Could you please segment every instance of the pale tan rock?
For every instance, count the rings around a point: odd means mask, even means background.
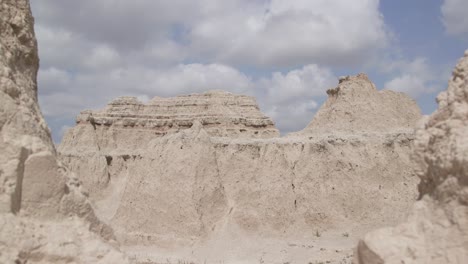
[[[323,261],[332,260],[338,263],[350,253],[357,237],[377,227],[395,224],[406,215],[408,206],[415,201],[417,179],[412,173],[413,162],[409,159],[410,147],[414,138],[411,122],[415,125],[419,111],[415,103],[403,95],[398,94],[407,105],[409,114],[395,123],[394,129],[384,130],[366,123],[370,119],[361,119],[358,127],[363,129],[343,130],[338,116],[329,117],[338,130],[331,133],[299,133],[290,137],[255,138],[256,136],[241,137],[237,134],[213,134],[213,126],[204,126],[203,121],[207,114],[195,111],[201,103],[193,104],[195,115],[187,128],[167,132],[164,136],[148,133],[146,127],[154,116],[139,114],[131,127],[125,113],[142,111],[152,104],[143,105],[135,99],[121,98],[110,104],[105,111],[105,118],[101,116],[102,111],[88,111],[78,117],[78,124],[68,132],[59,148],[62,161],[79,176],[96,205],[96,213],[114,228],[118,239],[130,254],[148,257],[157,263],[171,256],[198,262],[253,263],[261,259],[267,263],[306,263],[311,260]],[[187,98],[206,98],[205,105],[211,105],[210,100],[219,101],[218,95],[208,98],[202,94],[172,99],[156,99],[158,106],[165,100],[171,104],[169,115],[186,111]],[[359,82],[347,88],[352,96],[346,99],[346,105],[353,108],[353,100],[364,105],[366,97],[356,99],[360,91],[368,89]],[[230,119],[217,125],[221,127],[234,127]],[[387,104],[398,103],[393,96]],[[301,245],[292,251],[288,245]],[[217,92],[230,98],[238,98],[225,93]],[[251,110],[242,115],[252,116]],[[216,111],[228,111],[223,107]],[[230,114],[221,112],[217,116]],[[146,136],[139,134],[142,129]],[[263,117],[261,113],[253,115]]]
[[[88,110],[82,112],[76,119],[77,125],[64,136],[61,148],[71,147],[75,152],[86,146],[100,150],[125,149],[135,149],[140,148],[155,137],[162,136],[190,128],[195,120],[200,122],[209,135],[218,137],[243,138],[268,138],[280,136],[271,119],[262,114],[254,98],[242,95],[237,95],[222,91],[211,91],[201,94],[195,94],[166,98],[155,97],[147,104],[142,103],[134,97],[120,97],[110,102],[105,109],[96,111]]]
[[[70,172],[57,160],[56,151],[51,139],[49,130],[40,111],[37,101],[37,85],[36,81],[39,64],[36,41],[33,28],[34,21],[30,11],[29,0],[0,0],[0,178],[0,263],[63,263],[67,262],[84,263],[97,262],[100,258],[125,263],[126,259],[115,247],[106,245],[103,240],[113,240],[114,236],[111,228],[101,222],[95,215],[91,205],[81,188],[74,174]],[[86,223],[79,226],[71,222],[67,222],[68,215],[80,216]],[[62,252],[68,240],[74,240],[73,244],[78,249],[68,252]],[[83,234],[78,236],[72,231],[75,227]],[[101,251],[103,255],[93,255]],[[92,249],[92,244],[98,248]],[[116,256],[121,260],[117,261]]]
[[[421,114],[416,102],[406,95],[402,93],[389,90],[377,90],[375,86],[364,73],[356,76],[351,76],[341,77],[338,86],[327,91],[328,99],[318,111],[309,125],[298,133],[307,134],[340,133],[364,133],[362,132],[376,133],[397,132],[410,133],[414,128],[415,123],[421,118]]]
[[[380,263],[390,264],[394,263],[457,264],[468,263],[468,93],[468,50],[456,67],[449,82],[447,91],[441,93],[438,97],[439,109],[426,120],[422,128],[418,130],[415,144],[414,157],[417,163],[416,171],[421,180],[419,187],[420,200],[415,203],[407,221],[393,228],[386,228],[369,233],[361,240],[357,249],[356,262],[361,264]]]
[[[347,119],[347,113],[317,118],[319,126],[329,119],[325,134],[301,133],[299,137],[280,138],[272,121],[261,113],[253,98],[218,91],[171,98],[155,98],[146,105],[133,98],[120,98],[111,102],[105,110],[83,112],[77,119],[77,126],[68,133],[60,149],[63,161],[70,166],[71,171],[56,159],[56,152],[37,102],[36,74],[38,69],[37,48],[28,0],[1,0],[0,5],[0,150],[0,263],[128,263],[127,259],[116,247],[112,230],[96,216],[84,189],[95,199],[97,213],[116,230],[117,238],[137,260],[165,262],[171,256],[202,262],[227,263],[305,263],[312,259],[341,261],[356,237],[371,228],[396,223],[405,213],[407,206],[414,197],[415,179],[410,172],[413,165],[408,156],[413,136],[410,128],[418,115],[412,103],[397,96],[381,99],[383,104],[401,101],[411,115],[388,121],[392,129],[384,130],[379,126],[368,126],[376,114],[354,121]],[[348,107],[362,110],[352,114],[357,117],[367,109],[361,92],[375,99],[375,91],[367,91],[368,83],[356,81],[338,98],[332,97],[326,108],[339,110]],[[340,119],[353,125],[342,127]],[[345,98],[344,103],[330,103]]]
[[[0,263],[9,264],[44,263],[81,263],[85,264],[92,263],[125,263],[126,257],[113,246],[106,243],[96,234],[89,231],[89,227],[79,218],[68,218],[63,221],[39,221],[34,219],[23,217],[18,217],[11,214],[4,214],[0,216]]]
[[[1,187],[0,192],[0,212],[17,212],[21,207],[21,193],[23,189],[22,183],[24,176],[24,172],[27,168],[26,161],[32,153],[54,153],[49,131],[37,105],[37,93],[36,76],[39,64],[37,52],[37,45],[33,30],[33,19],[29,11],[29,1],[9,1],[5,0],[1,3],[0,32],[0,47],[1,51],[0,62],[0,86],[1,114],[0,119],[1,131],[0,146],[3,151],[0,162],[0,168],[3,172],[0,176]],[[52,199],[59,199],[62,195],[58,189],[50,189],[51,193],[58,195]],[[55,175],[45,175],[44,179],[49,178],[52,182]]]

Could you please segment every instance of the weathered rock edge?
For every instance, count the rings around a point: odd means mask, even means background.
[[[361,73],[355,76],[349,76],[341,77],[338,84],[335,88],[327,90],[328,98],[326,102],[322,105],[315,115],[313,119],[305,129],[291,135],[324,134],[335,134],[340,133],[345,134],[368,133],[397,133],[399,132],[411,134],[415,128],[415,124],[421,117],[420,110],[416,102],[404,93],[387,90],[377,90],[376,86],[371,82],[366,74]]]
[[[255,99],[248,96],[234,94],[220,90],[214,90],[199,94],[184,95],[167,98],[155,97],[146,104],[141,102],[137,98],[124,96],[114,99],[103,110],[86,110],[81,112],[76,119],[76,125],[91,125],[95,127],[111,127],[115,129],[129,129],[135,131],[143,130],[151,133],[152,138],[174,133],[191,127],[195,121],[199,121],[210,136],[238,138],[269,138],[279,136],[279,132],[276,128],[272,120],[261,113]]]
[[[86,196],[82,191],[80,182],[56,158],[56,151],[51,139],[49,130],[40,111],[37,101],[37,74],[39,63],[36,39],[34,33],[34,21],[30,9],[29,0],[1,0],[0,5],[0,148],[2,153],[0,159],[0,263],[25,263],[74,261],[80,263],[114,263],[125,262],[125,257],[113,246],[105,244],[103,240],[114,241],[113,230],[97,218]],[[69,217],[79,219],[69,220]]]
[[[439,107],[425,122],[416,134],[415,146],[413,155],[416,162],[416,173],[421,179],[418,187],[420,198],[414,205],[407,221],[393,228],[385,228],[369,233],[359,242],[355,262],[361,264],[397,263],[454,264],[468,263],[468,49],[464,56],[457,64],[449,81],[447,90],[439,94],[437,100]]]

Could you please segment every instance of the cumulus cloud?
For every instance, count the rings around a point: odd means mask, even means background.
[[[191,22],[199,5],[198,1],[180,0],[163,1],[143,0],[128,1],[124,0],[77,0],[42,0],[40,1],[31,1],[34,14],[39,23],[47,27],[55,27],[70,31],[91,41],[101,43],[112,43],[120,51],[126,51],[139,49],[151,42],[170,37],[172,28],[178,24]]]
[[[306,64],[311,62],[327,64],[343,63],[352,64],[366,59],[374,51],[386,45],[387,38],[384,23],[378,7],[379,0],[361,0],[357,1],[337,0],[319,0],[315,1],[301,0],[289,1],[273,0],[271,1],[252,1],[257,4],[229,5],[219,5],[214,8],[209,8],[209,15],[201,19],[194,24],[189,36],[192,42],[191,47],[206,56],[214,55],[216,59],[240,64],[247,63],[266,65],[286,66]]]
[[[318,100],[322,100],[326,94],[326,90],[336,85],[337,79],[329,68],[322,68],[317,65],[307,65],[302,68],[297,70],[292,70],[285,74],[278,72],[273,73],[271,77],[262,79],[258,81],[257,85],[260,89],[264,89],[265,93],[260,101],[266,113],[275,120],[278,128],[283,132],[290,132],[299,130],[305,127],[311,120],[318,106]]]
[[[317,101],[326,95],[325,91],[336,83],[336,79],[331,70],[314,65],[307,65],[300,69],[290,71],[284,74],[279,72],[272,73],[270,76],[255,80],[234,68],[226,65],[216,64],[182,64],[171,68],[159,69],[137,68],[121,68],[103,73],[89,73],[75,74],[51,68],[40,71],[40,82],[45,88],[40,87],[40,100],[44,114],[51,118],[67,118],[71,120],[79,111],[89,108],[101,108],[109,101],[117,96],[128,95],[136,96],[145,101],[155,96],[171,96],[217,89],[223,89],[231,92],[256,96],[263,110],[276,121],[279,128],[284,132],[294,131],[303,128],[311,119],[318,106]]]
[[[386,83],[385,87],[392,90],[406,93],[412,95],[413,97],[417,97],[422,94],[427,92],[431,89],[426,86],[426,81],[419,76],[415,76],[408,74],[404,74],[393,79]]]
[[[71,81],[71,77],[68,73],[63,70],[52,67],[45,69],[40,69],[38,75],[38,81],[41,85],[40,91],[41,95],[49,95],[54,93],[59,92],[70,85]]]
[[[36,36],[38,41],[39,54],[40,58],[40,64],[41,68],[55,67],[56,68],[71,70],[79,70],[82,66],[83,59],[94,45],[94,44],[87,41],[73,32],[59,28],[47,27],[39,23],[35,25]]]
[[[48,116],[76,115],[79,111],[85,108],[92,108],[101,107],[110,100],[120,95],[130,95],[151,98],[155,96],[174,96],[178,94],[200,92],[215,89],[222,89],[239,93],[251,93],[252,83],[248,77],[232,67],[218,64],[182,64],[174,67],[161,69],[154,69],[142,67],[116,68],[106,72],[69,73],[52,68],[43,70],[39,73],[40,95],[43,111]]]
[[[396,72],[397,74],[394,78],[385,83],[385,88],[406,93],[410,95],[415,99],[424,94],[435,92],[437,89],[434,83],[440,80],[436,75],[425,58],[417,58],[412,61],[400,60],[385,66],[386,71],[391,72]]]
[[[81,109],[102,107],[111,99],[121,95],[132,95],[146,100],[155,96],[171,96],[217,89],[256,96],[264,111],[271,115],[283,132],[301,129],[310,121],[316,108],[335,79],[330,67],[337,65],[359,66],[387,44],[387,34],[382,16],[378,10],[379,0],[310,0],[281,1],[277,0],[202,0],[198,1],[184,0],[164,1],[142,0],[79,0],[42,0],[31,2],[35,18],[41,65],[38,78],[40,102],[46,117],[53,122],[63,122],[51,125],[56,136],[66,120],[72,120]]]
[[[317,96],[323,96],[327,88],[329,88],[336,82],[336,78],[328,68],[322,68],[315,64],[313,65],[307,65],[300,69],[290,71],[284,75],[280,72],[274,72],[270,79],[265,79],[261,80],[261,84],[267,87],[267,96],[269,101],[277,103],[288,104],[296,101],[301,98],[311,98]]]
[[[379,0],[317,0],[313,1],[303,0],[283,1],[279,0],[261,1],[234,0],[220,1],[214,0],[192,1],[187,0],[163,1],[139,0],[135,1],[109,0],[96,1],[88,0],[77,1],[69,0],[60,1],[46,0],[32,4],[40,25],[52,28],[57,27],[62,31],[75,33],[77,38],[85,38],[89,41],[111,45],[120,52],[134,52],[140,50],[151,50],[154,46],[170,51],[172,47],[182,50],[187,59],[240,64],[251,64],[267,66],[293,66],[306,64],[311,62],[329,64],[346,63],[350,65],[363,62],[375,51],[385,46],[387,41],[387,36],[383,19],[378,9]],[[160,42],[164,45],[154,45]]]
[[[452,35],[464,37],[468,38],[468,16],[465,14],[468,9],[468,1],[464,0],[445,0],[441,8],[442,13],[443,17],[443,21],[447,32]]]
[[[87,58],[83,61],[83,65],[92,70],[100,70],[107,69],[115,67],[115,65],[119,65],[121,60],[120,54],[114,49],[110,46],[101,44],[96,46],[91,49]]]

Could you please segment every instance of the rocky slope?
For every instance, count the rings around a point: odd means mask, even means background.
[[[82,192],[79,181],[56,159],[56,152],[51,140],[50,133],[38,106],[36,77],[39,65],[36,41],[33,28],[33,18],[30,11],[29,0],[2,0],[0,4],[0,146],[0,157],[0,263],[62,263],[66,262],[85,263],[95,262],[106,263],[125,263],[125,257],[113,246],[105,244],[104,240],[113,241],[113,231],[97,218],[86,196]]]
[[[156,134],[160,127],[153,125],[161,114],[142,115],[154,104],[143,105],[134,99],[117,99],[103,111],[88,111],[78,117],[76,126],[67,132],[59,149],[62,160],[78,175],[96,203],[97,214],[114,228],[119,241],[138,257],[161,261],[173,256],[195,261],[224,262],[253,261],[302,263],[313,260],[322,261],[332,260],[338,262],[348,255],[357,236],[374,228],[395,223],[403,217],[409,204],[416,199],[415,187],[417,180],[411,173],[410,149],[413,139],[412,127],[421,115],[415,102],[400,93],[376,91],[372,83],[362,75],[345,79],[339,85],[339,92],[329,94],[329,99],[318,113],[323,113],[332,108],[338,109],[353,108],[353,102],[381,111],[372,112],[362,111],[354,115],[374,115],[370,118],[350,119],[328,117],[338,129],[319,134],[306,130],[285,138],[271,137],[277,133],[270,120],[258,112],[258,107],[249,103],[248,111],[219,112],[217,116],[236,116],[225,121],[206,124],[213,114],[208,111],[191,111],[200,108],[198,104],[186,103],[174,104],[181,108],[164,112],[167,120],[180,120],[180,113],[194,112],[196,117],[184,129],[164,127],[165,135]],[[240,115],[246,120],[267,120],[269,125],[249,128],[260,133],[242,133],[236,121]],[[246,98],[218,92],[204,102],[209,110],[219,104],[217,97]],[[153,100],[159,103],[179,101],[183,98],[204,98],[212,93]],[[374,119],[382,124],[390,120],[387,131],[366,123]],[[364,101],[372,93],[385,95],[378,101]],[[128,119],[123,113],[132,113],[132,125],[124,125]],[[406,109],[397,111],[394,104],[401,102]],[[386,120],[375,119],[379,112],[385,113]],[[247,104],[232,101],[231,108]],[[232,129],[233,133],[218,133]],[[123,139],[131,137],[132,144]],[[354,126],[353,130],[339,129]],[[124,102],[116,107],[114,102]],[[143,252],[152,252],[151,257]],[[325,115],[318,115],[323,120]]]
[[[468,93],[468,50],[457,65],[449,82],[447,91],[441,93],[438,98],[439,109],[428,118],[422,128],[418,130],[415,144],[414,157],[417,162],[416,171],[421,180],[419,184],[419,192],[420,200],[415,203],[407,221],[394,228],[386,228],[368,234],[359,243],[357,251],[356,262],[361,264],[396,263],[457,264],[468,263]]]

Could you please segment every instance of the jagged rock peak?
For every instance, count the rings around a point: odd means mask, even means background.
[[[328,98],[327,100],[318,111],[309,125],[302,131],[297,134],[324,133],[382,133],[400,131],[411,132],[421,116],[420,110],[416,102],[403,93],[386,90],[379,91],[376,87],[369,79],[366,74],[361,73],[356,76],[350,76],[340,77],[338,86],[334,88],[327,90]]]
[[[444,263],[448,264],[463,263],[468,263],[468,135],[468,72],[468,50],[457,65],[449,82],[447,91],[440,93],[438,97],[439,109],[431,115],[416,133],[414,152],[414,159],[417,165],[416,173],[420,178],[419,190],[420,200],[415,203],[407,221],[394,228],[385,228],[369,233],[360,242],[357,250],[356,263],[362,264],[387,263],[425,263],[429,264]]]
[[[190,128],[195,120],[199,121],[210,136],[242,138],[269,138],[279,136],[279,132],[270,118],[261,113],[256,101],[252,96],[238,95],[219,90],[215,90],[199,94],[192,94],[166,98],[155,97],[146,104],[140,101],[135,97],[119,97],[113,100],[102,110],[88,110],[81,112],[76,121],[78,125],[109,126],[116,128],[135,128],[152,130],[156,136],[160,136]]]
[[[347,88],[352,87],[355,93],[357,89],[361,89],[363,91],[377,91],[377,89],[374,84],[373,84],[365,73],[361,73],[355,76],[343,76],[339,77],[339,84],[336,88],[328,89],[326,93],[330,96],[338,95],[340,93],[348,92]]]

